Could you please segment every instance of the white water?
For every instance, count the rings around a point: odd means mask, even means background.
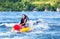
[[[27,22],[28,25],[26,26],[28,26],[32,29],[38,29],[36,28],[40,29],[38,28],[43,29],[49,29],[48,23],[43,21],[44,20],[40,20],[40,19],[36,21],[35,20],[31,20]],[[7,27],[12,27],[16,24],[20,24],[18,23],[4,23],[0,24],[1,27],[3,25]],[[38,23],[37,24],[37,22],[38,22]]]

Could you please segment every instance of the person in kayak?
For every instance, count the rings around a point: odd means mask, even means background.
[[[27,16],[24,14],[23,13],[21,20],[22,21],[18,24],[15,24],[13,28],[13,30],[16,30],[21,31],[19,30],[25,27],[28,27],[26,26],[25,26],[27,21],[29,20]]]
[[[21,20],[20,24],[21,26],[26,27],[25,24],[26,26],[26,22],[30,19],[26,16],[28,15],[23,14]]]

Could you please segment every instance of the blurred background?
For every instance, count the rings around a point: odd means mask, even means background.
[[[0,11],[60,11],[60,0],[0,0]]]

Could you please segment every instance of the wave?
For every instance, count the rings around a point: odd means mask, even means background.
[[[26,26],[28,26],[34,29],[37,28],[43,28],[48,29],[49,27],[47,22],[45,22],[41,19],[37,20],[31,20],[27,22]],[[20,24],[18,23],[4,23],[0,24],[1,27],[3,25],[7,27],[12,27],[16,24]]]
[[[17,23],[4,23],[0,24],[0,26],[11,27],[12,27],[16,24],[19,24]]]

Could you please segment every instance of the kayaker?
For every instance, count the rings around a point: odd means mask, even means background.
[[[25,26],[27,21],[29,20],[27,16],[24,14],[23,13],[20,24],[16,24],[14,25],[14,29],[12,30],[16,30],[21,31],[19,30],[25,27],[28,27],[26,26]]]
[[[23,14],[21,20],[20,24],[21,26],[26,27],[25,24],[26,26],[26,22],[30,19],[26,16],[28,15]]]
[[[20,24],[15,24],[13,28],[12,27],[12,31],[23,32],[31,31],[30,30],[30,28],[26,26],[26,22],[30,19],[24,14],[23,13]]]

